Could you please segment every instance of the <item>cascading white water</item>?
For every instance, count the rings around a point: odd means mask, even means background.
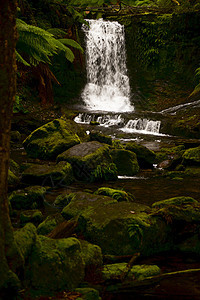
[[[160,127],[161,123],[161,121],[155,121],[146,119],[142,119],[138,118],[140,119],[129,120],[127,124],[122,128],[121,129],[122,131],[127,132],[138,132],[148,134],[159,134]]]
[[[97,20],[87,20],[90,26],[83,25],[83,29],[86,35],[86,47],[87,69],[87,81],[88,81],[82,94],[82,98],[88,109],[93,110],[120,112],[133,111],[134,107],[130,103],[130,90],[129,79],[127,75],[126,60],[124,26],[116,22],[105,21],[102,19]]]

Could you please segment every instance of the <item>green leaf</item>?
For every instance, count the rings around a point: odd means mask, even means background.
[[[30,64],[24,60],[22,56],[19,54],[17,50],[15,50],[16,60],[25,65],[25,66],[29,66],[30,68]]]
[[[70,46],[79,50],[83,53],[84,51],[82,47],[79,45],[81,44],[79,44],[75,41],[71,39],[58,39],[59,41],[65,45],[66,45]]]

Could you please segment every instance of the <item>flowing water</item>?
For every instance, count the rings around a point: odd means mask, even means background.
[[[83,29],[86,36],[86,47],[87,69],[87,84],[82,94],[83,101],[85,102],[87,109],[93,110],[123,112],[128,111],[133,111],[134,107],[130,103],[130,90],[129,79],[127,75],[126,60],[124,26],[116,22],[105,21],[102,19],[97,20],[88,20],[89,26],[83,25]]]

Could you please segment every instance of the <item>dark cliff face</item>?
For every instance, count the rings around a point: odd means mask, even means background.
[[[132,100],[137,108],[143,109],[154,110],[158,111],[171,106],[186,102],[189,95],[197,83],[195,76],[195,69],[199,66],[200,50],[200,12],[190,12],[178,14],[166,14],[158,15],[152,14],[136,16],[115,17],[114,19],[125,25],[127,60],[127,64],[132,94]]]

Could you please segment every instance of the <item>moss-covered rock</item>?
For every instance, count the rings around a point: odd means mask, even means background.
[[[80,240],[82,252],[83,259],[85,263],[86,269],[86,273],[87,271],[88,270],[95,269],[102,266],[103,262],[103,258],[101,249],[99,246],[95,245],[92,244],[84,240]]]
[[[50,233],[56,226],[64,221],[64,219],[61,214],[57,213],[58,214],[50,215],[41,223],[39,225],[37,228],[37,233],[40,235],[46,235]]]
[[[193,148],[191,148],[186,150],[183,155],[184,163],[186,165],[195,165],[200,166],[200,146],[197,147]]]
[[[73,194],[62,194],[58,196],[57,196],[53,204],[56,207],[63,208],[70,203],[71,200],[73,196]]]
[[[25,270],[25,274],[26,284],[32,287],[37,290],[48,291],[49,293],[53,291],[58,291],[66,289],[71,290],[77,287],[83,281],[85,265],[82,256],[81,251],[81,247],[80,243],[77,239],[73,238],[59,239],[55,240],[42,236],[38,236],[37,241],[34,246],[28,260]]]
[[[19,131],[11,131],[11,142],[20,142],[21,140],[21,135]]]
[[[128,201],[132,200],[131,196],[126,192],[122,190],[114,189],[106,187],[102,187],[98,189],[98,190],[94,193],[98,195],[103,195],[108,196],[112,198],[117,200],[118,201]]]
[[[112,138],[109,136],[108,136],[96,131],[91,131],[89,135],[91,141],[97,141],[101,143],[106,143],[104,144],[112,145]]]
[[[187,197],[181,196],[183,197],[177,197],[171,198],[164,200],[153,203],[152,206],[154,208],[163,208],[169,206],[173,206],[190,205],[198,205],[199,203],[199,202],[191,197]]]
[[[152,168],[155,161],[156,155],[152,150],[150,150],[144,146],[133,142],[129,142],[128,144],[127,142],[125,149],[133,152],[137,155],[137,159],[140,167],[145,168]]]
[[[69,148],[75,145],[80,143],[80,139],[76,133],[73,127],[72,121],[60,119],[55,119],[55,120],[44,125],[34,131],[24,140],[23,144],[26,151],[29,156],[33,158],[47,159],[56,159],[57,155],[63,152]]]
[[[160,268],[156,265],[134,265],[129,271],[127,275],[126,279],[131,280],[143,280],[148,277],[159,275],[161,272]],[[107,281],[115,279],[119,279],[126,271],[127,273],[127,263],[115,263],[117,264],[112,264],[104,265],[101,272],[103,280]]]
[[[33,187],[28,187],[23,190],[19,190],[12,192],[12,193],[9,197],[9,201],[13,209],[29,209],[33,207],[34,206],[41,207],[43,204],[44,200],[44,196],[46,192],[46,190],[44,187],[38,186],[31,186]]]
[[[23,224],[31,222],[32,223],[35,225],[37,225],[43,221],[43,216],[41,211],[39,210],[27,210],[22,212],[21,211],[20,218],[20,223]]]
[[[71,165],[68,163],[63,161],[56,164],[27,164],[25,169],[22,174],[22,181],[26,183],[32,184],[36,184],[53,186],[64,184],[68,185],[71,184],[74,179],[73,177],[73,173]]]
[[[122,255],[126,255],[134,253],[138,251],[144,253],[156,253],[162,250],[169,249],[170,241],[168,234],[169,229],[163,220],[155,217],[151,218],[147,213],[150,209],[146,206],[137,203],[119,202],[118,201],[106,196],[90,194],[88,193],[76,192],[70,203],[63,209],[62,214],[64,218],[69,219],[78,215],[78,221],[77,232],[81,233],[89,242],[100,246],[104,254]]]
[[[18,177],[10,170],[8,170],[8,183],[9,187],[15,187],[19,184],[20,180],[19,177]]]
[[[76,288],[75,291],[76,292],[81,294],[80,297],[77,298],[77,300],[101,300],[101,297],[99,295],[99,291],[93,288],[88,288],[89,287],[85,288]]]
[[[138,173],[139,169],[139,167],[137,159],[136,154],[128,150],[120,149],[115,149],[111,151],[111,155],[113,159],[113,162],[116,164],[118,172],[118,175],[122,175],[133,176]]]
[[[92,174],[96,169],[98,165],[113,163],[109,153],[109,147],[96,141],[93,141],[91,142],[82,143],[71,148],[61,154],[56,158],[58,162],[62,161],[66,161],[72,164],[74,174],[77,179],[81,180],[85,180],[89,181],[93,180],[93,176]]]
[[[25,260],[27,258],[28,258],[31,253],[33,247],[36,241],[37,235],[36,228],[32,223],[28,223],[21,229],[14,231],[14,237],[20,251]]]

